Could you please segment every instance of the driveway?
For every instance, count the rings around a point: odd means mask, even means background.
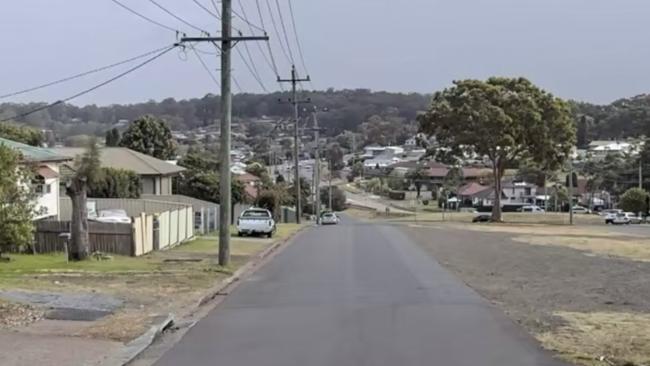
[[[359,365],[378,366],[468,366],[553,366],[566,365],[540,349],[533,339],[498,310],[450,274],[398,229],[392,226],[371,224],[344,218],[342,225],[315,228],[300,234],[288,248],[242,284],[219,306],[193,328],[156,363],[160,366],[195,365],[254,366],[355,366]]]

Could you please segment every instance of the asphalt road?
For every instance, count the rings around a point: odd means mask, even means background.
[[[184,338],[164,355],[155,365],[266,366],[433,366],[525,366],[534,365],[557,366],[564,365],[539,348],[536,342],[503,314],[450,274],[395,227],[366,224],[344,218],[342,225],[315,228],[299,235],[294,243],[241,285],[219,306],[187,333]]]

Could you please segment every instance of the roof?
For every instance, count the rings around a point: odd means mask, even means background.
[[[102,167],[127,170],[132,171],[139,175],[175,175],[186,170],[185,168],[164,161],[126,148],[118,147],[100,148],[100,158]],[[80,156],[85,152],[86,148],[57,148],[53,149],[58,153],[70,156]]]
[[[32,146],[3,138],[0,138],[0,144],[7,146],[20,152],[25,160],[31,162],[61,162],[74,160],[68,155],[59,153],[53,149],[44,148]]]
[[[464,167],[466,168],[462,168],[462,173],[463,177],[468,178],[472,178],[488,176],[488,175],[492,174],[492,170],[490,168],[468,167]]]
[[[492,189],[491,187],[482,185],[474,182],[464,186],[459,189],[458,194],[461,196],[474,196],[484,191],[488,191]]]
[[[433,177],[442,178],[446,177],[449,173],[449,168],[445,167],[434,167],[427,169],[427,170],[425,174],[429,177]]]
[[[45,179],[51,179],[58,178],[59,174],[53,170],[46,166],[40,166],[37,171],[38,175],[44,178]]]
[[[258,195],[258,191],[257,187],[250,185],[246,185],[244,188],[244,190],[247,196],[253,199],[256,199]]]

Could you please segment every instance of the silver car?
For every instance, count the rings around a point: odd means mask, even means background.
[[[326,212],[321,215],[321,224],[324,225],[334,225],[338,224],[340,220],[336,214],[332,212]]]

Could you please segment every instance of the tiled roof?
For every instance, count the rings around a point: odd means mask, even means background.
[[[488,191],[492,189],[492,187],[486,186],[476,183],[471,183],[464,186],[459,189],[459,195],[462,196],[474,196],[484,191]]]
[[[20,152],[25,160],[31,162],[60,162],[73,160],[72,157],[65,154],[61,154],[53,149],[44,148],[32,146],[3,138],[0,138],[0,144],[7,146]]]
[[[186,170],[185,168],[164,161],[126,148],[116,147],[100,148],[100,158],[102,167],[120,169],[132,171],[139,175],[174,175]],[[85,152],[86,148],[57,148],[53,150],[61,154],[72,156],[80,156]]]
[[[240,182],[245,183],[257,182],[261,180],[260,178],[252,174],[248,173],[246,173],[239,175],[235,175],[235,179]]]

